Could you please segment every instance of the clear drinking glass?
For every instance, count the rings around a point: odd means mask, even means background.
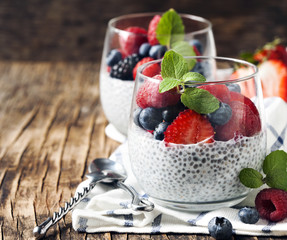
[[[256,66],[247,62],[234,59],[218,57],[194,57],[200,65],[204,66],[202,73],[206,78],[207,82],[190,82],[185,89],[179,89],[181,93],[190,87],[205,89],[217,98],[224,106],[228,105],[231,110],[229,118],[216,122],[211,115],[199,114],[187,108],[180,101],[178,88],[164,93],[158,93],[158,88],[160,81],[160,77],[151,78],[144,75],[144,70],[152,64],[161,64],[161,60],[144,64],[138,71],[133,96],[128,135],[128,139],[130,162],[133,172],[138,182],[145,192],[157,203],[167,207],[196,211],[206,211],[234,205],[244,200],[250,190],[240,183],[238,175],[241,170],[248,167],[260,170],[265,156],[266,142],[266,132],[262,91]],[[149,95],[144,91],[149,88]],[[189,142],[184,142],[185,138]]]
[[[138,54],[140,45],[148,41],[147,33],[132,33],[126,29],[132,26],[137,26],[147,30],[150,22],[154,17],[156,15],[162,15],[162,13],[144,13],[140,14],[133,14],[121,16],[110,20],[108,26],[105,39],[100,72],[100,89],[101,103],[105,114],[110,124],[114,126],[119,132],[125,136],[127,135],[129,114],[134,84],[133,74],[128,74],[120,79],[114,73],[111,77],[111,68],[115,67],[118,63],[117,61],[129,57],[133,54]],[[185,28],[184,40],[190,42],[190,44],[199,44],[201,49],[198,49],[201,55],[208,55],[215,56],[216,54],[215,44],[211,24],[208,20],[200,17],[187,14],[180,14]],[[112,63],[108,60],[112,50],[117,50],[121,52],[121,56],[116,60],[117,64]],[[142,54],[139,58],[143,58]],[[160,54],[158,58],[162,57]]]

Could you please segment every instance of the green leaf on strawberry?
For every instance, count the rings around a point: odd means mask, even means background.
[[[181,18],[174,9],[169,10],[163,14],[157,26],[156,33],[157,38],[160,44],[163,45],[170,47],[172,43],[183,40],[184,38],[184,26]]]
[[[186,88],[182,95],[181,96],[181,100],[184,105],[190,109],[195,111],[198,113],[203,114],[207,114],[216,111],[219,107],[219,102],[217,98],[207,91],[206,90],[192,87],[193,88]]]
[[[186,82],[205,82],[206,80],[206,78],[202,75],[200,73],[194,72],[189,72],[185,74],[184,74],[182,78],[183,81]]]

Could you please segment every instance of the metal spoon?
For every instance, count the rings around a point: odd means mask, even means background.
[[[111,160],[103,158],[99,158],[92,161],[88,168],[90,173],[86,175],[90,181],[89,186],[84,188],[82,193],[77,192],[76,196],[71,198],[70,202],[66,202],[64,208],[60,207],[58,212],[54,212],[53,216],[48,218],[42,223],[34,228],[33,231],[34,236],[36,239],[40,239],[44,237],[49,228],[55,224],[87,196],[89,192],[93,189],[98,182],[112,183],[121,188],[127,191],[131,194],[133,198],[132,203],[132,209],[136,210],[147,211],[151,211],[154,207],[153,203],[149,202],[148,200],[139,198],[137,192],[133,188],[129,187],[122,182],[127,178],[126,174],[122,165]]]
[[[89,171],[90,173],[86,175],[89,178],[93,178],[94,173],[99,174],[103,173],[107,175],[110,174],[114,175],[116,173],[122,176],[122,178],[114,179],[109,179],[107,178],[100,182],[107,183],[113,183],[114,185],[115,186],[120,188],[126,191],[131,194],[132,197],[131,208],[136,211],[152,211],[154,207],[154,204],[148,200],[144,198],[139,197],[139,195],[133,187],[125,184],[123,181],[126,179],[126,175],[127,175],[124,168],[120,163],[104,158],[98,158],[91,162],[89,166]]]

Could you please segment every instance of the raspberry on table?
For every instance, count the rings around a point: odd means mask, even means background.
[[[283,190],[279,189],[271,188],[268,188],[261,190],[257,195],[255,200],[255,204],[260,216],[265,219],[275,222],[281,221],[287,217],[287,192]]]

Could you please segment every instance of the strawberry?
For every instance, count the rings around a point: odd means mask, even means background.
[[[201,56],[201,54],[199,50],[198,50],[196,46],[193,45],[193,49],[196,55],[197,56]]]
[[[256,92],[255,87],[255,83],[253,78],[245,81],[239,82],[238,83],[240,86],[242,94],[250,98],[255,96]],[[251,69],[253,68],[240,67],[242,68],[238,68],[235,72],[234,71],[230,78],[231,79],[233,80],[238,79],[252,75],[254,72],[255,71]]]
[[[275,222],[281,221],[287,217],[287,192],[283,190],[279,189],[271,188],[268,188],[261,190],[257,195],[255,200],[255,204],[259,214],[262,218]]]
[[[151,64],[144,69],[142,73],[146,76],[151,77],[152,77],[160,73],[161,69],[159,64]],[[137,63],[133,70],[133,76],[135,80],[136,76],[136,75],[138,67],[145,63],[155,60],[153,58],[149,57],[145,57]]]
[[[261,130],[261,124],[260,120],[259,115],[255,114],[251,108],[244,102],[246,101],[240,101],[234,100],[229,103],[230,106],[232,110],[232,116],[230,120],[224,125],[220,126],[215,126],[216,136],[215,135],[216,140],[225,141],[229,140],[240,135],[249,137],[252,136],[257,133]]]
[[[129,27],[120,32],[119,41],[121,48],[122,51],[124,55],[130,55],[134,53],[137,53],[142,43],[147,42],[147,31],[143,28],[132,26],[133,27]]]
[[[234,101],[238,101],[243,103],[249,107],[252,111],[253,113],[259,117],[259,113],[258,110],[253,102],[247,97],[246,97],[240,93],[236,92],[230,92],[230,102]]]
[[[262,63],[259,67],[259,72],[261,79],[263,92],[263,96],[266,97],[270,97],[274,96],[281,97],[286,103],[287,101],[287,68],[285,64],[281,61],[279,60],[269,60],[267,61]]]
[[[164,139],[167,143],[184,144],[194,144],[200,142],[210,143],[213,142],[214,130],[210,123],[204,116],[197,113],[189,109],[186,109],[178,115],[178,116],[167,128],[164,134],[165,135]]]
[[[280,39],[276,39],[272,42],[268,43],[261,49],[257,50],[253,56],[253,59],[258,62],[261,63],[262,63],[268,60],[278,60],[282,61],[287,67],[287,52],[286,48],[282,45],[280,45]]]
[[[225,103],[228,103],[230,99],[230,92],[227,86],[226,85],[218,84],[216,85],[203,85],[198,87],[205,90],[207,90],[209,92],[221,101]]]
[[[159,15],[155,15],[151,21],[150,21],[148,29],[148,40],[149,44],[153,46],[154,45],[160,44],[159,43],[156,37],[156,32],[157,26],[161,18],[161,16]]]
[[[178,102],[180,98],[180,94],[177,93],[175,89],[162,93],[159,93],[159,85],[162,80],[162,79],[161,75],[157,75],[150,79],[146,80],[143,84],[139,89],[136,96],[136,101],[137,105],[141,108],[145,108],[149,107],[160,108],[174,105]]]

